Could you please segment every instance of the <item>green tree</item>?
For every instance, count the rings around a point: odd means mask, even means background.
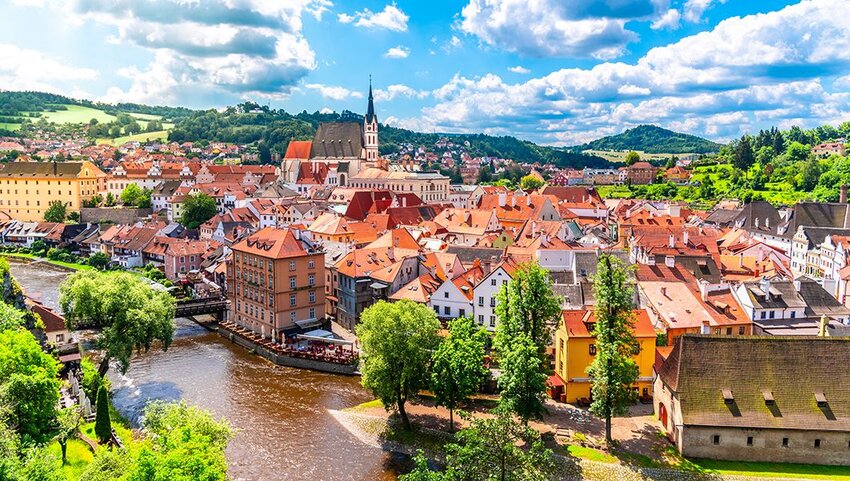
[[[550,278],[548,272],[536,263],[529,263],[521,266],[515,271],[512,280],[507,284],[502,286],[497,296],[495,312],[499,321],[495,337],[495,346],[497,351],[506,350],[514,339],[519,339],[521,334],[528,335],[538,347],[542,357],[551,337],[551,327],[558,322],[561,312],[561,300],[552,290]]]
[[[50,202],[47,209],[45,210],[44,219],[47,222],[54,222],[59,223],[64,222],[67,215],[67,210],[65,204],[61,201],[55,200]]]
[[[448,336],[442,341],[432,357],[432,363],[431,386],[436,398],[436,405],[448,407],[450,416],[450,431],[454,432],[454,410],[471,395],[475,393],[488,374],[488,371],[484,365],[485,346],[487,335],[484,330],[476,327],[472,319],[467,317],[462,317],[450,321],[448,327]]]
[[[10,305],[0,301],[0,331],[3,331],[17,329],[25,326],[25,312]]]
[[[809,158],[811,151],[808,146],[796,141],[792,141],[788,146],[786,152],[786,157],[791,161],[796,162],[800,162],[804,161]]]
[[[112,192],[108,192],[106,196],[104,201],[104,205],[107,207],[111,207],[115,206],[117,202],[113,193]]]
[[[611,417],[623,414],[628,406],[634,402],[634,394],[630,386],[637,380],[638,368],[632,357],[638,352],[639,346],[633,335],[633,288],[628,279],[627,268],[623,261],[609,254],[602,254],[599,259],[596,274],[594,278],[595,314],[596,323],[593,331],[596,341],[596,355],[587,370],[591,380],[591,390],[593,399],[590,409],[592,413],[605,419],[606,425],[605,435],[608,443],[612,443],[611,426]]]
[[[64,467],[67,457],[67,444],[69,440],[75,438],[78,432],[81,416],[79,410],[75,407],[71,407],[58,410],[56,417],[56,433],[55,438],[61,449],[61,462]]]
[[[127,135],[132,135],[140,133],[142,129],[140,125],[137,121],[134,120],[124,126],[124,130]]]
[[[29,331],[20,328],[0,331],[0,405],[9,407],[9,420],[24,440],[39,442],[49,439],[49,434],[56,414],[55,409],[59,396],[58,363],[52,356],[43,352],[39,343]]]
[[[527,424],[530,419],[541,419],[546,412],[545,401],[546,382],[548,369],[540,354],[539,347],[527,334],[519,334],[512,342],[509,349],[501,351],[499,360],[501,371],[498,381],[500,392],[499,405],[517,414]]]
[[[227,477],[227,466],[224,452],[232,435],[230,427],[224,422],[216,421],[209,412],[188,406],[184,403],[165,403],[157,401],[151,403],[146,407],[143,425],[144,430],[151,435],[151,439],[142,445],[136,465],[127,478],[131,481],[192,481],[196,480],[215,481],[226,481]]]
[[[805,163],[801,176],[801,180],[799,185],[800,189],[806,192],[810,192],[817,186],[821,173],[819,162],[815,159],[811,159]]]
[[[134,183],[130,183],[121,193],[120,196],[121,202],[126,206],[133,206],[137,207],[143,202],[145,195],[143,189]]]
[[[75,329],[81,326],[88,326],[100,329],[96,344],[104,352],[99,371],[102,376],[107,372],[110,359],[117,359],[121,372],[126,372],[133,349],[149,351],[154,341],[160,341],[163,349],[167,349],[173,339],[175,299],[166,292],[155,290],[136,276],[123,272],[80,271],[67,278],[60,287],[60,305],[69,329]]]
[[[406,300],[390,303],[379,301],[362,312],[360,323],[356,327],[356,332],[360,342],[363,360],[361,381],[362,385],[378,397],[387,410],[397,409],[405,428],[411,430],[411,424],[405,409],[405,402],[428,385],[428,369],[431,353],[438,345],[437,331],[441,326],[433,310],[424,305]]]
[[[755,159],[749,136],[744,135],[735,145],[733,162],[736,167],[743,170],[746,170],[755,163]]]
[[[108,391],[105,385],[101,384],[98,393],[96,403],[96,414],[94,430],[96,436],[101,444],[106,444],[110,442],[112,437],[112,429],[109,408]]]
[[[182,210],[182,215],[180,219],[180,223],[189,229],[195,229],[211,218],[216,215],[217,211],[215,200],[210,196],[202,192],[188,196],[183,203]]]
[[[110,388],[110,382],[108,378],[100,375],[96,366],[88,357],[84,357],[81,362],[82,378],[81,386],[83,391],[90,400],[96,401],[101,385],[105,385],[108,391]]]
[[[411,473],[400,477],[400,481],[543,481],[549,479],[554,474],[555,468],[551,451],[545,447],[538,432],[516,422],[508,411],[496,409],[494,418],[485,418],[470,419],[470,426],[458,432],[456,436],[456,442],[447,445],[447,466],[444,472],[434,472],[430,471],[420,454],[417,458],[417,466]]]
[[[624,160],[625,165],[630,166],[641,160],[640,155],[635,151],[632,151],[628,152]]]
[[[543,186],[544,182],[540,180],[540,179],[533,175],[529,174],[521,178],[520,185],[521,189],[527,192],[535,190]]]
[[[104,253],[99,251],[91,255],[88,259],[88,264],[96,269],[102,270],[106,268],[110,262],[110,258]]]
[[[267,143],[261,141],[258,146],[258,159],[260,164],[265,165],[272,163],[272,157],[270,149]]]
[[[480,168],[478,174],[477,183],[480,184],[491,182],[493,180],[492,175],[489,168],[485,166]]]
[[[110,449],[103,447],[98,449],[92,461],[86,468],[80,476],[79,481],[113,481],[121,479],[126,474],[135,467],[135,459],[127,450],[117,449]]]

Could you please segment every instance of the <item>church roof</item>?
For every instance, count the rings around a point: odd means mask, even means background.
[[[312,141],[291,141],[288,145],[284,158],[288,159],[309,159],[312,148]]]
[[[325,122],[320,124],[314,137],[311,150],[310,159],[360,159],[363,147],[363,127],[360,123],[350,122]]]
[[[371,84],[371,80],[370,83],[368,99],[367,113],[365,117],[365,123],[372,123],[373,121],[377,121],[374,106],[372,89]]]

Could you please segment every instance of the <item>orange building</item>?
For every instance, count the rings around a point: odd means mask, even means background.
[[[233,255],[228,265],[228,292],[231,302],[231,321],[264,337],[279,339],[282,333],[319,324],[325,316],[324,252],[300,231],[267,227],[243,239],[232,247]]]

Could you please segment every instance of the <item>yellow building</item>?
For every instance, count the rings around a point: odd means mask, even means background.
[[[79,162],[15,162],[7,164],[0,172],[0,209],[16,220],[27,221],[42,221],[50,202],[58,200],[65,204],[68,212],[79,212],[82,202],[106,190],[106,174],[88,160]]]
[[[590,310],[566,310],[555,334],[555,366],[557,379],[565,385],[563,400],[569,403],[576,403],[583,400],[587,401],[591,400],[591,381],[586,371],[596,354],[596,340],[592,334],[595,323],[595,313]],[[639,369],[638,379],[633,387],[641,398],[648,398],[652,396],[653,378],[653,365],[655,361],[655,353],[656,333],[645,310],[635,310],[633,333],[639,343],[640,351],[634,357]]]

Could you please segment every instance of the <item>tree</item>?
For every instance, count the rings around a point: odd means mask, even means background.
[[[363,360],[361,384],[379,398],[386,410],[397,409],[405,428],[411,429],[410,421],[405,410],[405,404],[410,397],[415,395],[428,384],[428,369],[431,353],[437,346],[438,342],[437,334],[440,324],[433,310],[424,305],[406,300],[392,303],[380,301],[361,312],[361,321],[356,327],[356,333],[360,341]]]
[[[104,201],[104,205],[107,207],[114,207],[117,202],[113,193],[112,192],[108,192],[106,196]]]
[[[102,376],[107,372],[110,359],[117,359],[120,371],[126,373],[133,350],[149,350],[154,341],[160,341],[164,350],[171,344],[174,330],[174,298],[166,292],[155,290],[136,276],[123,272],[80,271],[68,277],[60,287],[60,304],[70,330],[85,326],[100,329],[97,339],[97,345],[104,352],[99,371]]]
[[[520,185],[521,189],[526,192],[535,190],[543,186],[545,183],[535,176],[531,174],[521,177]]]
[[[755,159],[749,136],[743,135],[735,146],[733,162],[734,166],[742,170],[746,170],[755,163]]]
[[[477,181],[478,185],[479,184],[487,183],[492,181],[492,174],[489,168],[483,165],[479,170]]]
[[[131,183],[121,192],[120,196],[121,202],[126,206],[138,206],[144,199],[144,193],[142,189],[136,183]]]
[[[641,160],[640,155],[635,151],[629,151],[624,160],[624,162],[626,166],[630,166]]]
[[[260,164],[265,165],[272,163],[272,158],[270,149],[266,142],[260,142],[258,146],[258,159]]]
[[[3,331],[17,329],[25,326],[25,315],[23,311],[3,302],[0,302],[0,331]]]
[[[501,373],[498,380],[500,391],[499,405],[517,414],[526,425],[530,419],[541,419],[546,412],[545,403],[545,397],[547,374],[547,367],[540,353],[538,345],[527,334],[519,334],[507,351],[500,351],[500,361]]]
[[[58,362],[50,355],[43,352],[39,343],[29,331],[18,328],[0,332],[0,406],[8,406],[10,422],[25,441],[38,443],[48,439],[55,415],[55,407],[59,399]]]
[[[192,481],[196,480],[215,481],[227,481],[227,466],[225,456],[225,449],[232,435],[229,425],[224,422],[216,421],[209,412],[181,403],[165,403],[156,400],[145,408],[143,427],[145,431],[151,435],[150,441],[144,443],[139,453],[138,460],[129,477],[130,481]]]
[[[180,219],[180,223],[189,229],[195,229],[211,218],[216,215],[217,211],[215,200],[210,196],[202,192],[200,192],[192,195],[189,195],[183,203],[182,210],[182,215]]]
[[[64,222],[67,215],[67,210],[65,205],[62,201],[54,200],[49,203],[48,207],[45,212],[44,217],[45,222],[54,222],[59,223]]]
[[[431,386],[436,398],[436,405],[448,407],[450,416],[450,431],[454,433],[454,425],[453,416],[458,404],[466,400],[469,395],[475,393],[489,372],[484,365],[485,346],[487,334],[484,330],[476,327],[472,319],[467,317],[461,317],[449,322],[448,336],[442,341],[432,357],[432,365]]]
[[[73,439],[77,435],[81,418],[79,410],[75,406],[58,410],[56,418],[56,433],[55,438],[61,449],[61,462],[64,467],[67,457],[67,446],[68,440]]]
[[[94,430],[96,436],[101,444],[106,444],[110,442],[112,437],[112,429],[109,408],[108,391],[105,385],[102,383],[98,391],[96,406],[96,414]]]
[[[801,177],[800,186],[799,184],[800,189],[806,192],[810,192],[817,186],[821,173],[819,162],[815,159],[811,159],[805,163]]]
[[[68,221],[76,223],[79,222],[80,218],[80,213],[76,211],[73,211],[69,213],[67,217]]]
[[[459,480],[506,481],[544,481],[554,474],[554,464],[551,451],[545,447],[538,432],[516,422],[507,411],[497,409],[493,418],[485,418],[470,419],[470,426],[458,432],[455,443],[446,444],[447,464],[444,472],[431,472],[420,453],[416,460],[417,466],[411,473],[400,477],[400,481],[452,481]]]
[[[593,333],[596,339],[596,355],[587,370],[591,380],[591,390],[593,399],[590,409],[592,413],[606,420],[606,439],[609,444],[613,442],[611,431],[611,418],[624,413],[628,405],[634,402],[634,393],[629,386],[637,380],[638,368],[633,358],[639,347],[633,335],[633,289],[628,280],[626,265],[619,259],[609,254],[602,254],[599,259],[596,274],[594,278],[595,316],[596,321]]]
[[[137,121],[133,120],[124,127],[124,130],[127,135],[132,135],[140,133],[142,129],[140,125]]]
[[[797,162],[801,162],[806,160],[809,156],[811,151],[808,146],[795,141],[792,141],[789,145],[786,151],[786,156],[790,161]]]
[[[96,269],[102,270],[106,268],[110,262],[110,258],[104,253],[99,251],[91,255],[88,259],[88,264]]]

